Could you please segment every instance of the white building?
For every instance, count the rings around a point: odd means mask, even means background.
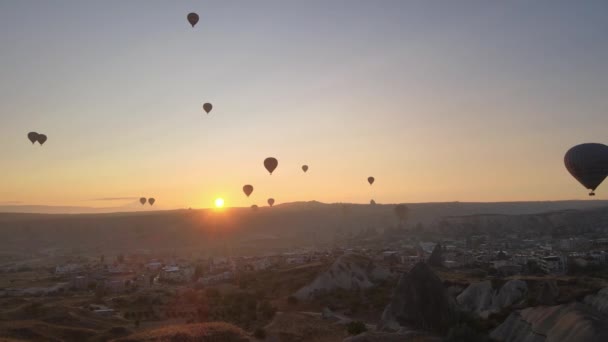
[[[558,256],[553,255],[553,256],[542,257],[538,259],[538,263],[541,269],[547,273],[551,274],[556,273],[564,273],[566,270],[566,261],[564,257]]]
[[[79,264],[68,264],[66,265],[62,265],[56,266],[55,270],[55,274],[67,274],[74,273],[78,272],[83,269],[83,266]]]

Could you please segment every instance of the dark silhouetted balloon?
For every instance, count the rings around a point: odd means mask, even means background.
[[[394,209],[395,215],[396,215],[400,222],[404,222],[407,217],[409,210],[407,206],[403,204],[397,204]]]
[[[269,198],[267,202],[268,202],[269,206],[273,207],[272,206],[274,205],[275,201],[273,198]]]
[[[243,192],[247,195],[245,196],[249,197],[251,193],[252,193],[254,189],[252,185],[247,185],[243,186]]]
[[[309,165],[303,165],[302,168],[303,171],[306,172],[307,172],[309,167],[307,166]]]
[[[39,134],[35,132],[31,132],[27,134],[29,140],[34,144],[38,139]]]
[[[264,165],[268,172],[272,175],[272,172],[276,169],[278,165],[278,160],[275,158],[271,157],[264,159]]]
[[[376,178],[369,176],[371,177],[367,177],[369,178],[367,179],[370,185],[372,185],[374,183],[375,179]]]
[[[140,200],[139,200],[142,205],[145,205],[147,201],[148,200],[144,197],[141,197]]]
[[[187,19],[188,21],[191,25],[193,27],[198,23],[199,19],[199,17],[197,13],[192,12],[187,15]]]
[[[155,201],[155,198],[150,198],[149,197],[148,202],[150,205],[154,205]]]
[[[41,145],[43,145],[47,140],[47,136],[43,134],[39,134],[37,138],[38,143]]]
[[[251,206],[251,208],[253,211],[257,211],[258,210],[258,206],[254,204],[254,205]]]
[[[212,109],[213,107],[211,103],[205,103],[203,106],[204,111],[208,114]]]
[[[375,200],[371,199],[373,200],[370,200],[370,204],[373,205],[377,204],[376,203]]]
[[[572,176],[580,182],[583,186],[591,191],[589,195],[593,196],[596,189],[608,175],[608,146],[597,143],[585,143],[573,147],[565,153],[564,162],[566,168]]]

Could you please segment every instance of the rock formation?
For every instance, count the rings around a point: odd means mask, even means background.
[[[584,303],[590,306],[604,314],[608,314],[608,287],[599,290],[597,294],[586,296],[584,300]]]
[[[443,267],[443,264],[444,260],[442,247],[440,243],[437,243],[433,249],[433,250],[431,254],[428,259],[428,264],[434,267]]]
[[[498,341],[513,342],[547,342],[578,341],[593,342],[608,341],[608,322],[606,317],[587,305],[578,302],[555,306],[542,306],[530,308],[514,312],[499,326],[491,332],[490,337]]]
[[[385,309],[383,313],[380,328],[386,330],[399,330],[403,327],[441,332],[445,331],[455,322],[455,309],[441,280],[426,263],[418,263],[407,273],[402,274],[394,291],[392,300]]]
[[[456,301],[461,309],[475,313],[486,319],[490,314],[499,312],[503,309],[519,302],[526,297],[528,290],[526,282],[519,280],[511,280],[507,282],[497,291],[493,290],[492,281],[488,280],[482,282],[474,283],[468,286],[461,294],[456,297]]]
[[[390,276],[389,270],[375,265],[371,259],[360,255],[352,254],[347,254],[339,257],[331,266],[328,270],[318,275],[312,283],[301,288],[293,295],[299,299],[310,299],[317,293],[328,291],[339,288],[348,290],[355,289],[362,289],[372,287],[377,281],[385,279]]]
[[[539,305],[546,305],[548,306],[557,304],[557,299],[559,295],[559,289],[555,280],[547,280],[542,282],[538,285],[539,287],[539,292],[536,299]]]

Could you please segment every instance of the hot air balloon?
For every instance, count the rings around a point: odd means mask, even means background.
[[[395,206],[394,210],[395,214],[399,220],[400,223],[402,223],[406,220],[407,216],[409,210],[407,206],[403,204],[399,204]]]
[[[47,140],[47,136],[43,134],[39,134],[37,138],[38,143],[41,145],[43,145]]]
[[[213,107],[211,103],[207,103],[203,104],[203,106],[204,111],[208,114],[211,111]]]
[[[272,172],[276,169],[278,165],[278,160],[275,158],[271,157],[264,159],[264,165],[268,172],[272,175]]]
[[[252,193],[254,189],[252,185],[247,185],[243,186],[243,192],[247,195],[245,196],[249,197],[251,193]]]
[[[33,145],[38,139],[39,134],[35,132],[29,132],[27,136],[29,140],[30,140]]]
[[[251,208],[253,211],[257,211],[258,210],[258,206],[254,204],[254,205],[251,206]]]
[[[187,19],[188,21],[191,25],[193,27],[198,23],[199,19],[199,17],[197,13],[192,12],[187,15]]]
[[[370,176],[369,178],[368,176],[368,180],[367,178],[369,184],[372,185],[374,183],[375,179],[375,178]]]
[[[597,143],[586,143],[575,146],[568,150],[564,157],[565,166],[571,175],[580,182],[583,186],[592,191],[588,194],[593,197],[596,189],[608,175],[608,146]]]
[[[142,205],[145,205],[147,201],[148,200],[144,197],[141,197],[140,200],[139,200]]]
[[[155,201],[155,198],[150,198],[149,197],[148,202],[150,205],[154,205]]]
[[[272,207],[275,202],[276,201],[272,198],[269,198],[267,202],[268,202],[269,206],[270,206]]]
[[[308,165],[303,165],[302,168],[303,171],[306,172],[307,172],[308,168]]]

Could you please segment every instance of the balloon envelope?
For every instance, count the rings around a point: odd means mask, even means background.
[[[251,206],[251,208],[253,211],[257,211],[258,210],[258,206],[254,204],[254,205]]]
[[[272,172],[276,169],[278,165],[278,160],[275,158],[271,157],[264,159],[264,165],[268,172],[272,175]]]
[[[564,157],[565,166],[569,173],[585,187],[593,192],[603,181],[608,175],[608,146],[596,143],[586,143],[575,146],[568,150]]]
[[[371,186],[374,182],[375,180],[375,178],[370,176],[369,178],[368,176],[368,182]]]
[[[31,132],[27,134],[28,138],[31,142],[33,145],[38,139],[39,134],[35,132]]]
[[[276,201],[272,198],[269,198],[267,202],[268,202],[269,206],[270,206],[272,207],[275,202]]]
[[[139,199],[141,200],[139,200],[142,205],[144,205],[147,201],[147,199],[143,197],[141,198]]]
[[[305,173],[306,171],[307,173],[308,167],[307,165],[303,165],[302,168],[302,169]]]
[[[212,109],[213,108],[212,104],[208,103],[205,103],[203,106],[204,111],[208,114]]]
[[[154,198],[150,198],[149,197],[148,202],[150,205],[154,205],[155,201],[155,200]]]
[[[43,134],[39,134],[37,138],[38,143],[41,145],[43,145],[47,140],[47,136]]]
[[[191,25],[193,27],[198,23],[199,19],[199,17],[197,13],[192,12],[187,15],[187,19],[188,21]]]
[[[254,189],[252,185],[247,185],[243,186],[243,192],[247,195],[245,196],[249,197],[251,193],[252,193]]]

